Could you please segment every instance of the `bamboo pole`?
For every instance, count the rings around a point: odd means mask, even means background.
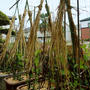
[[[31,28],[33,24],[32,21],[32,12],[28,10],[28,14],[30,22],[30,23]]]

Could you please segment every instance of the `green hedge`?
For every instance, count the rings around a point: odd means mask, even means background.
[[[9,29],[6,29],[0,28],[0,34],[7,34]],[[14,31],[12,31],[12,35],[16,35],[16,32]]]
[[[9,25],[10,22],[8,16],[6,15],[1,11],[0,12],[0,26],[5,25]]]

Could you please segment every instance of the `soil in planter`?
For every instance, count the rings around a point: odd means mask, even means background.
[[[7,77],[6,82],[10,84],[15,84],[20,82],[20,80],[15,79],[12,77],[8,78]],[[21,81],[27,80],[27,76],[21,76],[22,80],[21,78]]]

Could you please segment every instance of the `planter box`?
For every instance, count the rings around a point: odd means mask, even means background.
[[[17,86],[17,90],[28,90],[28,85],[24,84],[26,85],[22,85],[18,87]],[[48,90],[47,87],[44,87],[39,90],[47,90]],[[38,89],[39,88],[35,89],[36,90],[38,90]],[[29,89],[32,90],[34,89]]]
[[[6,85],[4,81],[4,78],[9,76],[8,75],[8,74],[1,72],[0,73],[0,90],[6,90]]]
[[[6,90],[16,90],[17,87],[26,83],[27,81],[26,77],[25,79],[21,81],[17,80],[14,80],[13,77],[8,77],[4,79],[4,80],[6,84]]]
[[[27,88],[27,84],[19,86],[18,85],[17,90],[25,90]]]
[[[18,90],[28,90],[28,85],[27,84],[23,84],[25,85],[18,86],[17,89]],[[40,88],[40,90],[48,90],[48,82],[46,80],[43,84],[43,87]],[[35,90],[38,90],[39,84],[35,84],[35,88],[34,86]],[[55,88],[55,84],[51,83],[53,84],[50,85],[54,87],[52,90],[56,89]],[[30,90],[33,90],[33,88],[31,89],[30,87]],[[41,86],[41,85],[40,84],[40,86]]]
[[[27,84],[23,85],[22,85],[18,87],[17,86],[17,90],[28,90],[28,88]],[[90,88],[86,87],[88,86],[81,85],[81,89],[82,88],[86,90],[90,90]],[[42,90],[49,90],[46,88],[41,88],[43,89],[39,89]],[[55,90],[55,89],[56,88],[52,89]],[[32,90],[31,88],[30,90]],[[78,89],[77,88],[77,90],[78,90]]]

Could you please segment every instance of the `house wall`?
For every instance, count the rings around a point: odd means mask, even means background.
[[[15,41],[15,36],[12,36],[10,39],[10,43],[14,43]]]
[[[82,40],[89,39],[90,39],[90,28],[86,27],[88,28],[81,28],[82,34],[81,32],[81,36]]]
[[[90,21],[82,21],[81,23],[80,21],[81,33],[81,39],[83,40],[90,39],[90,28],[89,27]]]
[[[70,25],[66,25],[66,42],[71,42],[71,34],[69,26]],[[27,37],[27,39],[30,33],[30,27],[26,29],[25,28],[24,33],[25,37]],[[44,37],[44,33],[41,33],[38,29],[37,36],[38,37]],[[48,32],[46,32],[46,36],[50,36],[52,35]],[[38,38],[39,41],[42,42],[43,42],[43,39],[42,38]],[[49,41],[50,39],[51,38],[47,38],[46,41]]]
[[[38,36],[37,40],[40,42],[43,42],[44,40],[43,41],[44,33],[41,33],[39,30],[37,33],[37,38]],[[47,41],[51,40],[50,39],[51,35],[52,34],[46,31],[45,34],[47,38],[48,35],[49,38],[44,39]],[[38,38],[41,37],[43,38]]]
[[[81,29],[82,28],[87,28],[89,23],[90,23],[90,21],[82,21],[84,22],[80,22]]]
[[[67,42],[71,42],[71,33],[69,28],[67,28],[66,31],[66,40]]]

